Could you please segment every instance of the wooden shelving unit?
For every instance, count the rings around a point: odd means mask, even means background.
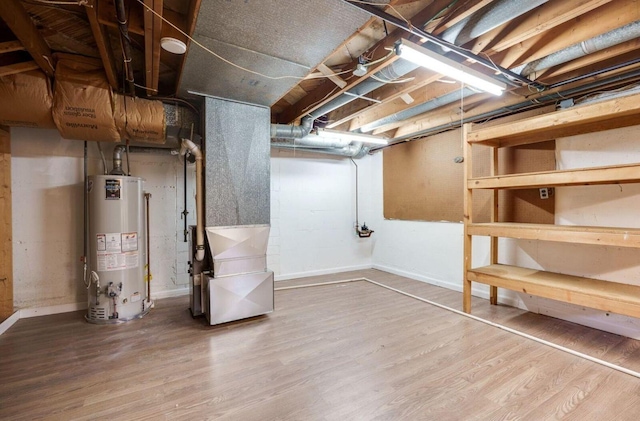
[[[492,304],[497,304],[497,287],[640,318],[640,286],[631,285],[498,264],[498,237],[534,240],[603,245],[607,246],[640,248],[640,228],[623,228],[498,222],[498,190],[503,189],[519,189],[564,186],[635,183],[640,182],[640,164],[610,166],[558,171],[548,171],[520,174],[498,175],[497,167],[499,148],[542,142],[556,138],[601,131],[640,124],[640,95],[636,94],[571,108],[510,123],[484,128],[476,128],[470,124],[464,126],[464,176],[466,185],[464,203],[464,266],[463,307],[465,312],[471,312],[471,291],[472,281],[490,285],[490,299]],[[493,189],[491,223],[474,223],[472,219],[472,196],[475,189]],[[472,268],[472,246],[473,236],[491,236],[490,266]],[[491,147],[491,176],[473,178],[472,146]]]

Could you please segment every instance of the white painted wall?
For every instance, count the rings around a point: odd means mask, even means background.
[[[373,267],[458,291],[462,290],[463,240],[463,224],[456,223],[383,220],[382,153],[373,157],[373,167],[377,236],[373,253]],[[640,285],[640,250],[586,245],[500,239],[500,262],[593,278]],[[556,188],[556,224],[640,227],[637,211],[640,207],[640,184],[629,184],[620,186],[593,186]],[[640,144],[637,140],[640,130],[640,126],[556,140],[558,169],[564,169],[640,162]],[[635,338],[640,338],[640,320],[508,291],[500,289],[500,302]],[[489,264],[489,238],[474,238],[473,266]],[[487,286],[474,284],[474,295],[488,298]]]
[[[33,314],[74,310],[86,306],[86,291],[82,283],[83,207],[83,142],[62,139],[56,131],[12,128],[12,188],[13,192],[14,300],[16,309],[31,309]],[[371,256],[374,239],[359,239],[355,233],[355,167],[348,159],[279,150],[272,153],[272,228],[268,253],[268,266],[276,273],[276,280],[371,267]],[[188,293],[187,244],[183,242],[181,213],[183,209],[183,171],[182,160],[172,156],[141,154],[131,154],[132,174],[145,178],[145,190],[151,193],[151,217],[152,297],[157,298]],[[369,223],[373,219],[372,168],[370,157],[356,161],[360,167],[360,220]],[[189,224],[194,224],[194,165],[188,165]],[[102,168],[96,144],[89,142],[89,174],[99,174]],[[109,163],[113,146],[104,144],[105,154]]]
[[[276,280],[289,279],[372,267],[371,253],[377,231],[370,239],[360,239],[355,232],[355,166],[347,159],[323,155],[278,149],[271,152],[271,231],[268,252],[268,267],[275,272]],[[378,229],[372,222],[375,197],[372,182],[372,161],[369,156],[356,161],[359,167],[359,199],[360,223],[365,222],[374,230]]]
[[[83,221],[83,142],[62,139],[57,131],[11,128],[12,165],[14,283],[14,304],[17,309],[51,307],[52,312],[73,310],[86,304],[86,291],[82,283]],[[186,272],[187,246],[182,237],[183,224],[180,215],[183,206],[182,191],[183,161],[171,156],[131,154],[131,173],[146,179],[144,190],[152,194],[150,219],[152,224],[150,243],[152,262],[152,298],[187,292],[189,276]],[[102,168],[95,143],[89,142],[89,174],[100,174]],[[109,164],[113,145],[104,145],[105,152]],[[190,218],[195,218],[192,199],[189,203]],[[190,165],[189,172],[193,179],[193,169]]]

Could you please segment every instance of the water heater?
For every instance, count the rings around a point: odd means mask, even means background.
[[[85,319],[93,323],[116,323],[141,317],[147,313],[152,306],[152,302],[148,300],[145,275],[146,243],[143,178],[118,175],[98,175],[89,177],[89,264],[92,280],[88,293],[88,312]]]

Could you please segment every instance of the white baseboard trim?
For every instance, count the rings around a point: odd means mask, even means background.
[[[64,313],[82,310],[86,310],[88,306],[87,302],[82,303],[75,303],[58,305],[42,307],[21,309],[19,310],[20,314],[20,318],[28,318],[49,315]]]
[[[14,313],[1,323],[0,324],[0,335],[1,335],[5,332],[12,326],[20,319],[20,312],[19,310],[14,312]]]
[[[290,274],[279,275],[275,275],[274,278],[275,281],[282,281],[301,278],[305,278],[315,276],[325,275],[361,270],[371,269],[373,267],[370,265],[356,265],[354,266],[344,267],[327,269],[312,271],[294,273]]]
[[[462,286],[461,282],[454,282],[450,280],[442,280],[433,278],[412,272],[407,271],[386,265],[374,264],[372,268],[430,284],[459,292],[462,292]],[[523,309],[528,310],[517,297],[514,297],[512,293],[506,290],[507,294],[503,294],[499,292],[499,302],[511,306]],[[472,295],[484,299],[489,299],[489,290],[487,286],[481,285],[474,285],[472,289]]]
[[[178,297],[182,296],[189,295],[190,291],[188,286],[184,288],[174,289],[170,290],[166,290],[154,292],[152,291],[151,295],[151,299],[154,300],[168,298]]]

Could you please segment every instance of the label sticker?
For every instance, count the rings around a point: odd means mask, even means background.
[[[135,268],[139,266],[138,242],[138,236],[136,231],[131,233],[102,233],[96,235],[97,247],[97,271],[114,271]]]
[[[106,251],[106,238],[105,234],[98,234],[96,235],[97,245],[97,250],[100,251]]]
[[[121,233],[104,233],[106,244],[106,251],[115,252],[122,252],[122,242]]]
[[[106,200],[121,200],[121,180],[115,179],[105,179]]]
[[[121,233],[122,252],[138,251],[138,239],[137,232],[132,232],[130,233]]]

